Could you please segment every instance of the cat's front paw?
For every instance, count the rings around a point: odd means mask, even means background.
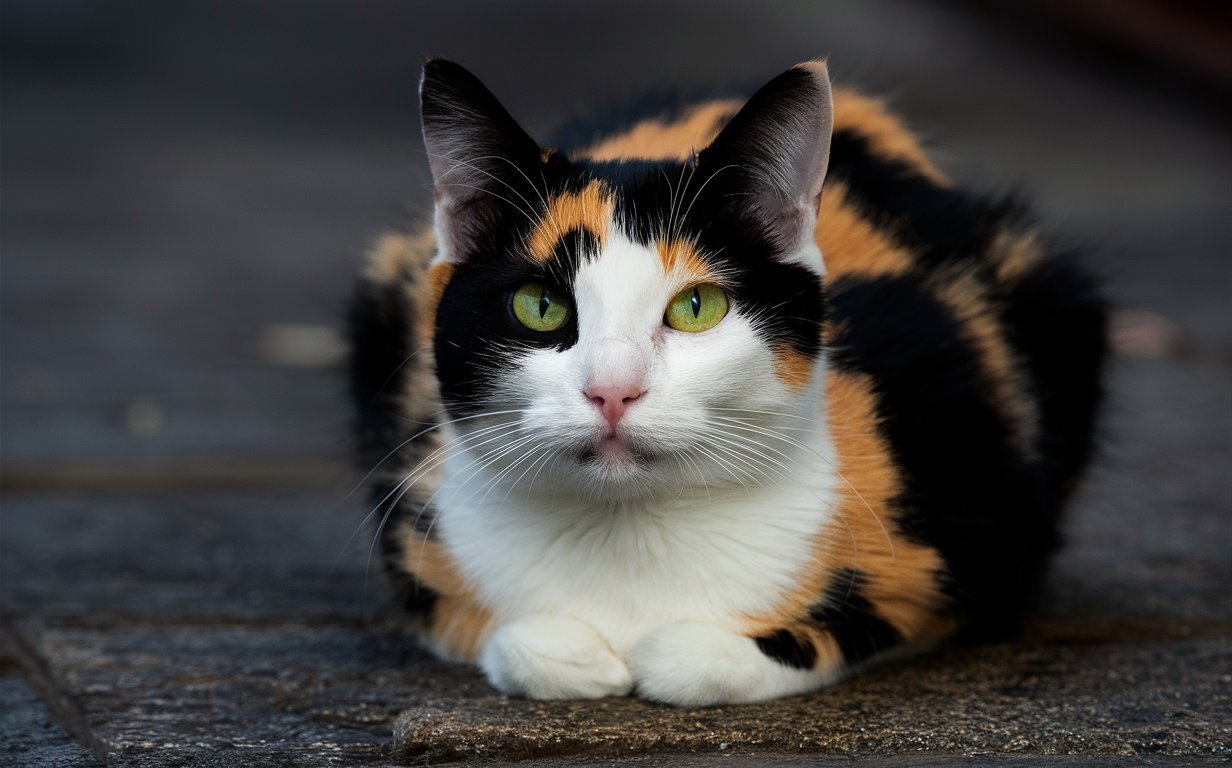
[[[498,629],[489,640],[480,656],[480,665],[491,683],[502,692],[539,699],[557,699],[596,698],[627,695],[634,685],[629,670],[621,659],[615,655],[606,641],[589,625],[571,618],[541,614],[535,614],[518,619]]]
[[[680,706],[701,706],[756,702],[817,689],[826,682],[826,678],[813,672],[786,666],[767,657],[751,638],[736,634],[717,626],[699,623],[672,623],[653,630],[634,647],[628,661],[640,697]]]

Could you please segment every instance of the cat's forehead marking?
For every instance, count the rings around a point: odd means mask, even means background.
[[[597,180],[592,180],[579,191],[562,193],[550,199],[543,217],[536,223],[527,239],[527,252],[536,263],[545,264],[550,260],[559,241],[569,233],[581,230],[593,235],[601,248],[605,242],[612,218],[614,207],[613,195]]]
[[[717,277],[712,271],[707,261],[702,258],[694,242],[678,238],[672,238],[664,240],[659,240],[656,244],[661,265],[665,274],[676,272],[682,273],[694,281],[714,281]]]

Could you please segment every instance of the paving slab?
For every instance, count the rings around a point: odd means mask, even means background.
[[[714,755],[768,752],[922,754],[1149,755],[1232,756],[1231,648],[1225,636],[1160,645],[1131,643],[1091,646],[1024,644],[956,650],[900,666],[872,671],[820,694],[771,704],[691,710],[672,709],[625,699],[588,703],[538,703],[506,698],[477,687],[455,686],[460,695],[415,706],[402,715],[394,727],[398,755],[428,763],[486,757],[532,757],[556,754],[617,756],[645,752],[693,752]]]
[[[377,562],[368,563],[375,522],[365,520],[364,491],[347,498],[350,486],[339,484],[326,491],[226,495],[195,490],[137,496],[99,494],[87,501],[77,494],[10,494],[5,498],[3,525],[5,556],[0,562],[0,596],[9,612],[53,622],[124,628],[133,622],[193,625],[301,622],[356,625],[385,607],[384,575]]]
[[[115,629],[55,629],[28,624],[16,628],[24,640],[41,650],[58,685],[71,693],[92,738],[102,745],[106,760],[126,765],[178,765],[204,758],[218,764],[317,765],[382,761],[388,739],[389,723],[409,698],[402,692],[413,678],[417,653],[399,636],[364,631],[361,627],[339,628],[306,624],[256,628],[209,625],[159,627],[137,624]]]
[[[397,633],[302,625],[276,627],[137,627],[119,629],[20,627],[47,656],[52,675],[73,695],[93,736],[105,745],[109,758],[141,765],[171,765],[194,755],[246,754],[250,759],[302,760],[333,756],[347,760],[431,764],[464,760],[653,754],[950,754],[1186,756],[1232,758],[1232,648],[1226,627],[1165,642],[1151,636],[1115,642],[1077,643],[1065,639],[952,650],[912,662],[874,670],[820,694],[761,705],[694,710],[667,708],[627,698],[590,702],[535,702],[498,695],[470,668],[429,660]]]

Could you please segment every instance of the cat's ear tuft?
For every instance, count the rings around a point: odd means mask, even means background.
[[[817,60],[799,64],[774,78],[753,95],[698,158],[699,168],[708,167],[716,170],[725,166],[735,168],[744,188],[735,203],[750,211],[759,219],[782,254],[789,255],[803,248],[810,249],[828,159],[833,122],[831,87],[825,61]]]
[[[430,59],[424,65],[419,90],[424,142],[434,183],[439,258],[450,261],[463,261],[474,248],[484,229],[503,208],[522,197],[535,199],[526,179],[535,175],[543,152],[478,78],[456,63],[442,59]]]

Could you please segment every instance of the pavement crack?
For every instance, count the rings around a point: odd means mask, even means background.
[[[8,647],[20,666],[25,680],[42,699],[58,722],[75,740],[105,763],[111,750],[108,744],[97,737],[90,727],[83,710],[74,698],[57,685],[54,674],[44,659],[38,652],[34,642],[14,625],[11,616],[0,617],[0,639]]]

